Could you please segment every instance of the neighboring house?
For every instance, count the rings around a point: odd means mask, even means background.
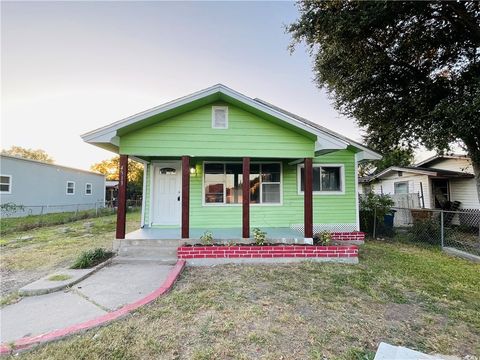
[[[103,204],[105,196],[105,180],[104,175],[97,173],[18,157],[4,155],[0,155],[0,171],[1,175],[0,186],[0,204],[10,203],[25,206],[24,211],[20,211],[15,215],[25,215],[52,212],[60,212],[90,209]]]
[[[200,230],[231,229],[234,238],[249,238],[251,228],[283,229],[287,235],[296,230],[301,237],[311,238],[313,231],[325,229],[350,232],[359,230],[356,167],[360,161],[382,158],[378,154],[362,145],[323,127],[258,99],[252,99],[220,84],[81,135],[86,142],[120,154],[121,166],[118,196],[119,205],[117,231],[117,239],[124,238],[125,225],[123,205],[125,197],[127,157],[142,162],[145,168],[143,205],[141,222],[145,234],[147,229],[171,229],[163,233],[180,238],[198,237]],[[153,236],[161,236],[161,231],[152,232]]]
[[[470,159],[463,155],[438,155],[421,162],[411,167],[391,167],[369,178],[368,182],[370,186],[370,190],[376,193],[391,194],[397,195],[406,194],[415,194],[418,200],[412,207],[437,208],[445,208],[448,204],[455,201],[460,202],[460,209],[480,209],[480,204],[477,193],[476,184]]]

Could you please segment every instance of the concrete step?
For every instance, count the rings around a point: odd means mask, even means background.
[[[185,243],[185,240],[171,239],[173,240],[157,239],[123,239],[121,240],[115,240],[116,246],[143,246],[166,247],[178,247]]]
[[[130,257],[177,257],[177,247],[159,247],[137,246],[122,246],[117,250],[119,256]]]
[[[116,256],[113,260],[114,265],[115,264],[119,264],[142,263],[153,263],[161,265],[174,265],[177,263],[178,259],[175,257],[132,257]]]

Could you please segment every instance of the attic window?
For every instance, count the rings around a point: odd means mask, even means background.
[[[212,128],[225,129],[229,128],[228,127],[228,107],[224,106],[213,106],[212,109]]]

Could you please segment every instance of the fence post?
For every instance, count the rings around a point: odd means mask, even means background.
[[[373,229],[373,238],[375,241],[376,237],[376,206],[374,209]]]
[[[44,206],[41,206],[41,209],[39,219],[39,223],[40,227],[42,225],[42,221],[44,209]]]
[[[98,204],[99,203],[95,202],[95,216],[98,217]]]
[[[440,229],[441,243],[441,247],[443,250],[444,246],[444,214],[443,210],[441,210],[440,215],[440,220],[441,224]]]

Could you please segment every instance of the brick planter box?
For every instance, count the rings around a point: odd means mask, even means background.
[[[363,232],[333,232],[331,233],[332,237],[332,241],[340,243],[349,244],[363,244],[365,239],[365,233]]]
[[[346,246],[321,246],[280,245],[276,246],[183,246],[178,248],[177,253],[179,259],[185,259],[191,265],[209,265],[225,263],[270,263],[302,261],[307,260],[352,263],[358,263],[358,247],[354,245]]]

